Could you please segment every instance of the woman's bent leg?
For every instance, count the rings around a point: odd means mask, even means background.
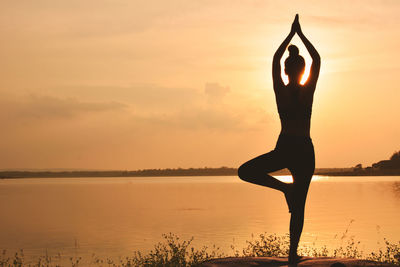
[[[286,167],[283,159],[276,150],[267,153],[259,156],[245,163],[239,167],[238,172],[238,176],[243,180],[255,184],[272,188],[281,191],[285,193],[288,189],[288,184],[282,182],[267,173],[276,171],[282,169]]]

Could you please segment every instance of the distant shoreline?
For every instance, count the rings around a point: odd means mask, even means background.
[[[220,168],[192,168],[184,169],[180,168],[174,169],[149,169],[129,171],[122,170],[106,171],[37,171],[0,171],[0,179],[34,178],[67,178],[90,177],[161,177],[184,176],[233,176],[237,175],[237,168],[222,167]],[[332,176],[400,176],[400,169],[388,169],[384,170],[374,169],[367,170],[365,169],[343,168],[318,168],[313,175]],[[272,173],[275,175],[291,175],[287,169]]]

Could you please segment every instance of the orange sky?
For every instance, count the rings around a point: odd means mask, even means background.
[[[38,0],[34,1],[0,1],[0,122],[2,126],[0,144],[0,168],[65,168],[118,169],[237,166],[248,159],[273,149],[280,127],[272,86],[271,63],[273,54],[288,32],[295,13],[299,13],[303,31],[319,51],[322,58],[321,74],[315,94],[311,132],[315,147],[317,167],[350,167],[362,162],[365,166],[387,157],[400,148],[399,100],[400,62],[400,1],[182,1]],[[297,37],[292,43],[300,44]]]

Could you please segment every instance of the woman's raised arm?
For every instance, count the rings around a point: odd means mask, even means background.
[[[313,60],[310,71],[310,75],[307,81],[306,80],[306,85],[312,85],[314,89],[317,82],[320,70],[320,56],[319,54],[315,48],[311,43],[305,36],[302,31],[299,23],[297,19],[297,24],[295,20],[295,30],[304,44],[312,59]]]
[[[289,34],[281,44],[275,53],[273,58],[272,71],[274,90],[276,90],[276,89],[284,84],[281,77],[281,68],[280,61],[286,49],[286,48],[295,34],[296,33],[295,29],[296,21],[298,21],[298,15],[296,15],[295,19],[292,25],[291,30]]]

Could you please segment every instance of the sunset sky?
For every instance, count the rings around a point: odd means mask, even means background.
[[[280,124],[272,88],[271,69],[273,54],[288,33],[295,14],[299,13],[302,30],[319,52],[322,59],[321,72],[314,99],[311,135],[315,146],[317,167],[350,167],[360,163],[366,166],[389,157],[396,150],[400,150],[400,15],[400,1],[241,1],[227,0],[177,1],[64,0],[8,1],[0,1],[0,169],[33,168],[123,169],[238,166],[246,160],[273,149],[280,130]],[[304,48],[300,48],[308,63],[310,59]],[[302,45],[297,36],[292,43]]]

